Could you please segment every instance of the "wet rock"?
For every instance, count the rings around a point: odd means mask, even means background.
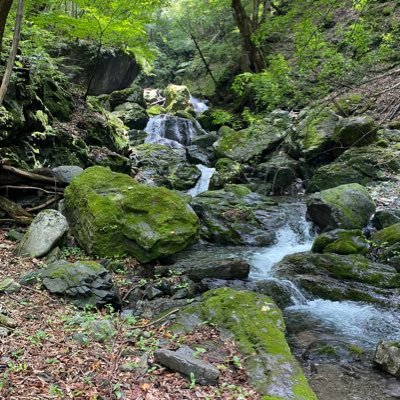
[[[320,167],[313,175],[307,187],[307,192],[314,192],[331,188],[344,184],[357,183],[364,185],[372,181],[381,181],[390,180],[395,172],[400,172],[400,163],[397,150],[384,148],[379,147],[375,145],[360,147],[353,147],[347,150],[338,158],[333,163]]]
[[[217,141],[218,137],[217,133],[215,132],[209,132],[211,133],[206,133],[202,135],[196,137],[192,139],[192,144],[200,147],[204,149],[208,149],[212,147],[213,144]]]
[[[242,258],[231,256],[221,253],[217,251],[196,251],[186,252],[180,256],[176,257],[176,261],[174,264],[167,266],[161,266],[156,268],[156,273],[161,274],[165,274],[167,271],[174,274],[183,274],[187,276],[193,281],[198,282],[206,278],[213,278],[230,280],[247,278],[250,270],[250,266],[248,262]]]
[[[101,307],[107,304],[111,305],[116,309],[121,309],[121,301],[117,291],[113,285],[111,276],[106,269],[96,262],[86,261],[78,261],[73,264],[62,260],[53,263],[44,268],[40,272],[43,286],[51,293],[67,297],[79,307],[90,305]]]
[[[128,133],[130,146],[134,146],[133,147],[143,144],[144,144],[148,134],[143,130],[132,129],[128,131]]]
[[[360,255],[342,255],[330,253],[320,254],[306,252],[286,256],[275,268],[276,276],[290,280],[307,292],[318,297],[335,301],[346,300],[361,301],[379,304],[385,306],[393,306],[398,307],[397,299],[400,294],[400,277],[395,268],[388,265],[373,262]]]
[[[163,145],[146,143],[135,148],[130,156],[133,162],[133,166],[139,169],[137,179],[142,182],[159,186],[165,186],[172,189],[185,191],[194,187],[197,180],[201,174],[197,167],[188,163],[186,157],[186,153],[184,149],[173,149]]]
[[[140,184],[127,175],[114,173],[107,169],[100,167],[91,167],[86,170],[70,184],[65,192],[65,203],[67,216],[70,223],[73,234],[83,249],[88,253],[111,258],[115,256],[130,254],[142,262],[147,262],[156,258],[170,255],[182,250],[198,240],[198,218],[190,207],[175,193],[165,188],[153,187]]]
[[[278,215],[277,209],[271,205],[275,204],[269,198],[252,192],[247,187],[240,185],[228,185],[222,190],[204,192],[192,199],[192,205],[201,222],[201,228],[200,235],[206,240],[218,244],[243,245],[262,246],[271,244],[274,240],[277,226],[282,215]]]
[[[400,378],[400,342],[386,342],[382,341],[378,343],[373,359],[374,362],[377,366],[390,374]]]
[[[195,164],[202,164],[210,167],[213,156],[212,151],[208,151],[199,146],[195,145],[191,145],[186,148],[188,160],[192,163]]]
[[[323,233],[317,237],[314,241],[311,251],[317,253],[333,253],[346,255],[351,254],[364,254],[370,249],[370,245],[366,238],[363,235],[361,230],[349,230],[338,229]]]
[[[210,182],[210,190],[214,190],[223,188],[227,184],[233,184],[242,182],[245,180],[243,172],[245,171],[242,164],[228,158],[221,158],[216,161],[215,167],[216,171],[213,175]]]
[[[219,140],[213,144],[216,153],[219,158],[230,158],[239,162],[247,162],[251,160],[258,159],[274,150],[282,141],[284,137],[284,132],[280,129],[272,124],[268,123],[264,123],[243,130],[237,131],[227,127],[221,128],[219,132]]]
[[[337,228],[348,229],[359,229],[367,225],[369,220],[375,211],[375,205],[366,188],[358,184],[348,184],[325,190],[310,197],[307,202],[307,215],[313,222],[323,230],[328,230]]]
[[[69,227],[67,220],[61,213],[55,210],[44,210],[37,215],[25,234],[18,246],[16,250],[17,255],[35,257],[41,257],[46,255],[49,251],[63,240],[68,231]]]
[[[156,362],[172,370],[183,374],[188,377],[193,374],[197,384],[197,382],[203,385],[213,385],[218,382],[219,374],[219,370],[211,364],[196,358],[191,354],[195,353],[190,349],[186,347],[174,351],[163,349],[155,351],[154,355]]]

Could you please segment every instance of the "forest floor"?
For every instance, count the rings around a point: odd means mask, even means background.
[[[138,400],[231,399],[260,399],[259,395],[251,388],[240,362],[240,356],[233,342],[222,338],[217,330],[206,325],[186,335],[175,335],[167,329],[168,321],[162,320],[157,324],[150,321],[124,316],[109,309],[97,310],[79,310],[61,298],[52,297],[37,284],[33,286],[23,286],[18,293],[0,295],[0,313],[10,318],[8,326],[9,335],[0,337],[0,398],[14,400],[65,399],[87,400],[114,399]],[[183,377],[154,363],[153,352],[159,348],[176,349],[182,345],[186,345],[195,350],[196,356],[211,363],[220,370],[219,384],[215,386],[201,386],[192,379]],[[23,258],[14,256],[15,242],[6,239],[7,230],[3,228],[0,232],[0,280],[11,277],[17,281],[26,273],[41,267],[42,262],[36,259]],[[114,275],[113,279],[123,298],[133,284],[122,271]],[[97,331],[89,331],[89,327],[97,326],[98,321],[110,321]]]

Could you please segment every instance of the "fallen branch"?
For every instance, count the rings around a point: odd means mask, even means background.
[[[33,220],[33,215],[26,211],[26,210],[16,203],[10,200],[3,196],[0,196],[0,209],[4,210],[12,219],[19,223],[29,225]]]
[[[42,210],[56,202],[62,198],[59,196],[55,196],[53,197],[44,203],[38,206],[25,209],[29,212],[34,212]]]

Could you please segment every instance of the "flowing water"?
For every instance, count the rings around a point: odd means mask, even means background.
[[[291,282],[274,277],[274,266],[287,255],[311,250],[313,235],[310,225],[305,221],[305,206],[300,218],[298,210],[288,217],[297,219],[297,229],[294,229],[290,221],[278,231],[276,244],[261,251],[257,251],[250,258],[252,268],[250,277],[255,280],[276,280],[286,287],[290,285],[292,301],[294,304],[285,309],[286,318],[298,321],[308,321],[308,325],[314,326],[316,330],[337,334],[342,339],[357,344],[366,349],[373,349],[379,340],[400,339],[400,312],[357,302],[347,301],[333,301],[318,299],[306,299],[296,286]]]
[[[190,96],[190,101],[195,111],[196,115],[199,115],[208,110],[208,105],[207,107],[206,101],[198,99],[192,96]]]
[[[201,171],[201,175],[200,177],[196,183],[195,187],[189,190],[187,193],[193,197],[208,190],[211,179],[215,171],[215,168],[210,168],[205,166],[201,164],[200,164],[196,167]]]

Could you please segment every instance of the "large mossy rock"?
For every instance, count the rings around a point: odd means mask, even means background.
[[[209,188],[212,190],[219,189],[223,188],[226,184],[239,183],[243,180],[243,165],[240,163],[235,161],[228,158],[221,158],[216,161],[215,168],[216,170],[211,179]]]
[[[312,295],[331,300],[338,301],[345,300],[364,301],[383,305],[399,307],[396,297],[400,294],[400,274],[391,266],[370,261],[361,255],[345,255],[328,253],[324,254],[308,253],[300,253],[287,256],[274,268],[277,276],[292,281]]]
[[[174,112],[183,110],[190,110],[192,106],[190,100],[190,93],[187,87],[182,85],[169,84],[165,90],[165,95],[166,99],[165,106],[168,112]]]
[[[138,146],[132,150],[131,158],[134,167],[140,169],[137,178],[145,183],[152,184],[158,186],[165,186],[172,189],[179,190],[188,190],[194,187],[201,173],[197,167],[188,163],[186,156],[186,151],[183,149],[175,149],[159,144],[146,143]]]
[[[222,127],[219,132],[220,138],[214,144],[214,148],[216,153],[219,158],[227,157],[239,162],[248,162],[252,160],[261,158],[265,155],[274,150],[282,141],[285,135],[285,131],[278,127],[266,122],[252,127],[237,131],[227,127]]]
[[[345,147],[354,146],[360,146],[367,145],[375,141],[378,129],[376,122],[369,116],[358,116],[356,117],[341,118],[335,129],[332,139],[337,143]]]
[[[358,184],[354,183],[352,184],[342,185],[334,188],[325,190],[310,197],[307,202],[307,215],[315,224],[323,230],[328,230],[337,228],[348,229],[360,229],[366,226],[369,220],[375,211],[375,204],[368,192],[366,188]]]
[[[146,108],[146,102],[144,98],[143,90],[138,86],[134,85],[130,87],[125,89],[112,92],[108,97],[107,95],[109,101],[111,110],[115,110],[119,106],[125,103],[135,103],[139,105],[144,108]]]
[[[124,124],[130,129],[136,129],[141,130],[145,128],[149,120],[149,116],[145,109],[141,105],[134,103],[127,102],[117,106],[112,114],[121,119]]]
[[[285,325],[281,311],[269,297],[256,293],[225,288],[221,288],[207,292],[200,303],[189,306],[182,310],[179,319],[176,329],[189,330],[194,327],[192,323],[196,318],[198,322],[206,321],[221,329],[230,333],[244,358],[244,367],[252,384],[265,400],[313,400],[317,399],[307,382],[299,365],[291,353],[285,338]]]
[[[323,233],[314,240],[311,251],[315,253],[332,253],[345,255],[354,254],[364,254],[369,251],[370,246],[367,240],[363,235],[361,230],[349,230],[337,229],[335,230]]]
[[[386,228],[392,225],[400,223],[400,209],[385,209],[376,212],[371,222],[374,227],[379,230],[385,228]]]
[[[199,217],[201,222],[201,237],[207,241],[221,245],[240,245],[263,246],[272,244],[276,237],[276,230],[283,222],[283,215],[284,211],[279,212],[271,199],[253,192],[243,185],[226,185],[223,190],[212,191],[204,192],[192,199],[192,205]]]
[[[144,262],[179,252],[197,240],[199,227],[197,217],[191,208],[175,193],[165,188],[151,187],[138,183],[132,178],[127,175],[112,172],[108,169],[101,167],[91,167],[75,178],[65,192],[65,204],[67,217],[75,237],[87,253],[105,257],[111,257],[129,254]]]
[[[382,245],[393,245],[399,242],[400,242],[400,223],[399,223],[392,225],[374,233],[372,236],[372,240],[377,244]]]
[[[121,309],[121,300],[117,291],[113,285],[111,276],[105,268],[96,262],[88,261],[79,261],[71,263],[61,260],[53,263],[40,270],[39,275],[42,281],[42,285],[51,293],[68,298],[76,305],[83,308],[87,305],[101,307],[107,304],[111,305],[116,309]]]
[[[353,147],[344,152],[335,162],[321,167],[315,172],[308,185],[307,192],[313,192],[330,188],[349,183],[358,183],[364,185],[372,181],[376,181],[389,180],[396,173],[400,171],[400,165],[399,152],[390,148],[384,148],[373,145],[361,147]]]

